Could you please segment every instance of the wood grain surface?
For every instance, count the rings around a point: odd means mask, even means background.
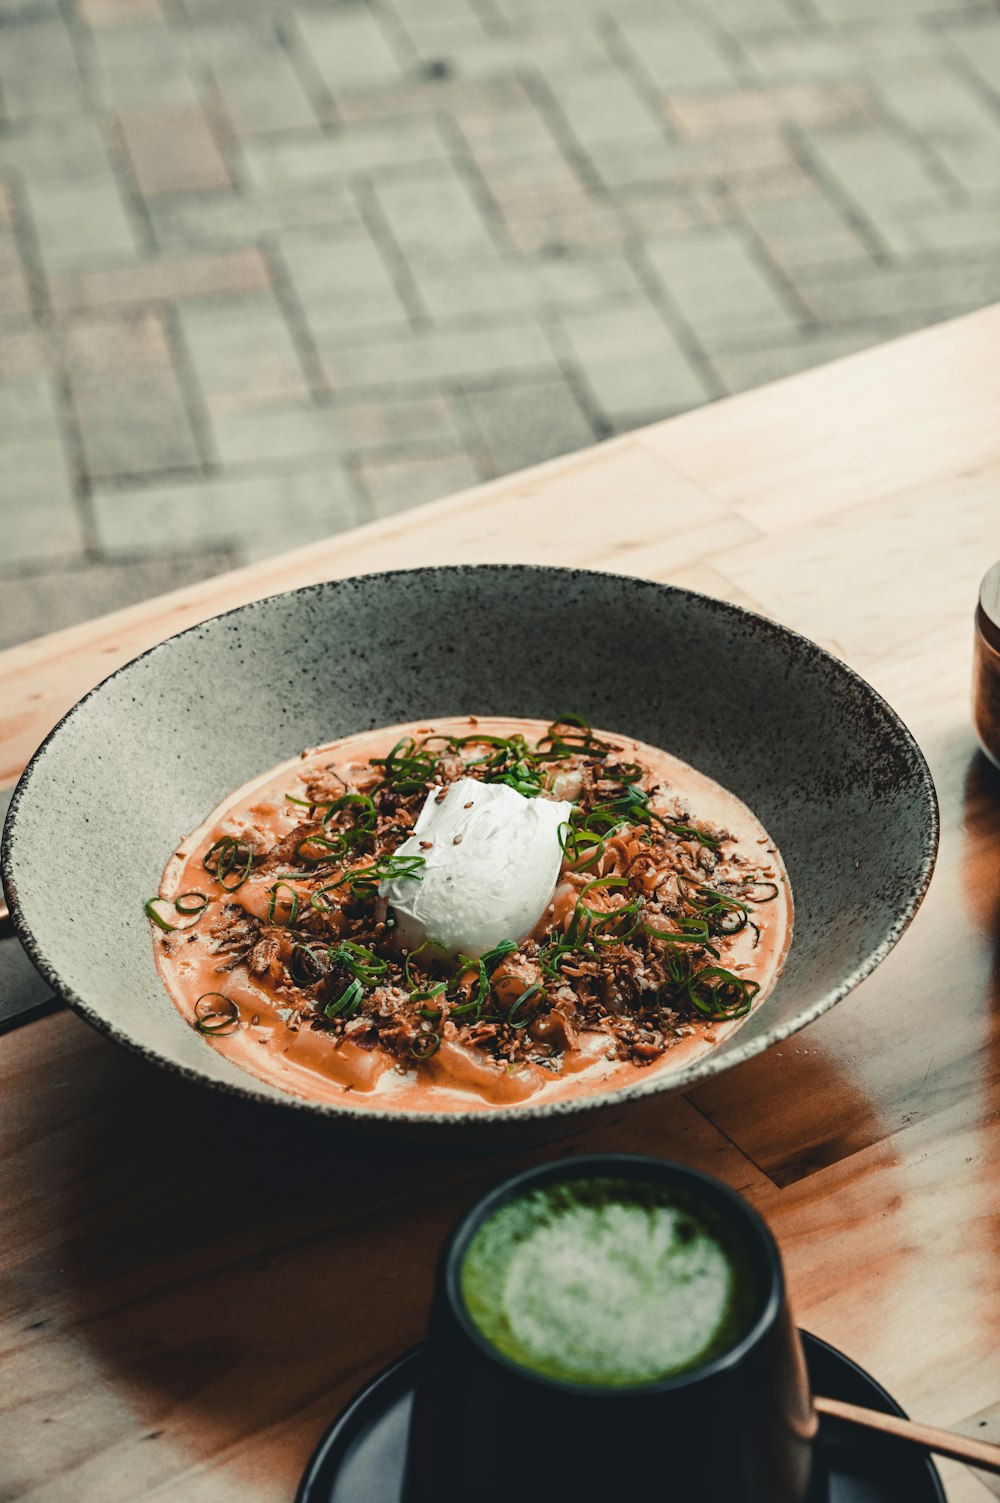
[[[3,1387],[0,1391],[0,1499],[52,1503],[275,1503],[290,1499],[313,1443],[352,1390],[422,1333],[436,1249],[458,1212],[504,1175],[556,1153],[622,1149],[679,1157],[721,1176],[759,1206],[778,1234],[799,1322],[866,1365],[918,1419],[994,1438],[1000,1405],[1000,775],[977,750],[968,715],[973,615],[981,576],[1000,553],[1000,309],[994,308],[521,474],[0,655],[0,782],[13,778],[61,712],[109,671],[169,633],[243,601],[314,580],[428,562],[508,560],[582,564],[651,576],[743,602],[816,638],[870,678],[909,724],[929,759],[942,803],[942,851],[927,901],[901,943],[869,981],[803,1034],[684,1096],[640,1104],[561,1145],[496,1156],[372,1144],[202,1091],[154,1071],[62,1012],[0,1039]],[[951,1503],[986,1503],[990,1489],[957,1463],[941,1463]]]

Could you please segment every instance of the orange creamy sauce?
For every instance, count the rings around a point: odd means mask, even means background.
[[[167,990],[181,1014],[194,1026],[196,998],[219,990],[239,1006],[241,1022],[234,1032],[214,1036],[205,1043],[251,1074],[291,1094],[352,1108],[425,1112],[476,1111],[610,1091],[686,1067],[718,1047],[745,1019],[699,1024],[649,1067],[607,1056],[611,1041],[605,1033],[580,1032],[577,1047],[564,1050],[559,1074],[529,1062],[509,1067],[470,1045],[446,1039],[432,1058],[407,1070],[386,1052],[304,1026],[288,1026],[289,1008],[241,964],[223,971],[208,930],[215,901],[202,916],[174,913],[171,900],[190,890],[221,894],[202,863],[211,846],[223,836],[238,837],[252,827],[273,844],[297,826],[302,810],[285,797],[305,798],[305,782],[321,768],[331,769],[350,785],[368,781],[370,758],[384,757],[402,736],[468,735],[471,730],[504,738],[520,733],[532,744],[546,733],[545,721],[462,717],[399,725],[359,734],[301,754],[233,792],[180,846],[167,864],[159,890],[176,933],[153,932],[156,963]],[[762,877],[779,885],[778,898],[751,911],[761,935],[756,946],[749,927],[723,941],[722,965],[761,986],[752,1010],[761,1006],[779,974],[792,936],[792,897],[780,854],[757,819],[734,795],[669,753],[615,733],[595,730],[595,735],[616,745],[622,760],[641,764],[653,783],[665,783],[690,810],[693,823],[721,827]],[[274,875],[250,876],[241,888],[221,897],[266,921]],[[559,886],[535,933],[539,938],[558,916]]]

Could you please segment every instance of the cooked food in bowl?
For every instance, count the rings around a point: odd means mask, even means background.
[[[150,1061],[216,1091],[379,1134],[508,1145],[554,1134],[733,1069],[816,1019],[874,970],[906,928],[931,878],[938,832],[933,782],[912,735],[869,685],[815,644],[745,609],[653,582],[579,569],[491,566],[416,569],[331,581],[240,607],[171,638],[111,676],[72,710],[36,754],[11,802],[0,863],[16,932],[46,979],[88,1022]],[[577,893],[563,916],[562,944],[579,901],[579,929],[641,896],[640,924],[619,948],[601,944],[636,915],[607,918],[574,963],[545,937],[508,935],[523,953],[533,941],[547,1013],[536,990],[510,1020],[490,972],[480,1011],[481,974],[458,983],[459,954],[415,955],[399,983],[399,954],[366,941],[359,908],[343,903],[345,935],[300,940],[341,873],[377,863],[361,818],[315,806],[302,775],[331,762],[387,757],[406,731],[373,731],[405,722],[418,742],[433,731],[523,736],[531,753],[556,713],[578,709],[617,750],[604,761],[641,765],[633,787],[658,811],[657,782],[675,787],[677,824],[736,835],[718,851],[637,817],[643,801],[617,782],[641,854],[681,863],[654,895],[635,886],[620,842],[598,815],[605,854],[564,879]],[[373,995],[392,977],[405,995],[445,984],[416,1023],[400,997],[398,1053],[386,1035],[371,1047],[357,1041]],[[720,968],[762,989],[750,999],[736,987],[717,1000],[749,1015],[715,1021],[697,1006],[713,977],[687,978],[703,920]],[[623,995],[624,961],[642,950],[664,970],[661,1020],[676,1011],[678,1038]],[[306,846],[331,862],[264,864],[267,847],[309,823],[335,847],[358,827],[359,854]],[[155,893],[178,974],[185,951],[193,956],[176,1005],[155,966],[143,900]],[[475,1080],[541,1083],[511,1106],[445,1074],[448,1058],[479,1066]],[[399,747],[392,780],[410,771],[408,840],[437,775]],[[380,1067],[372,1090],[323,1074],[349,1043]],[[277,963],[303,977],[283,995],[247,963],[262,937],[277,944]],[[770,992],[768,945],[780,964],[786,869],[794,892],[794,940]],[[247,916],[244,945],[209,953],[228,902]],[[574,1028],[569,1048],[543,1036],[545,1017],[565,1015]],[[403,900],[430,887],[431,863],[385,912],[402,922]],[[589,810],[569,784],[520,799],[567,802]],[[238,835],[260,825],[263,850],[240,852]],[[747,922],[709,897],[699,887],[745,903]],[[689,935],[658,946],[642,922]],[[597,1038],[598,1058],[577,1072],[566,1068]],[[630,885],[583,890],[588,882],[618,872]],[[363,998],[327,1016],[356,979]],[[183,833],[198,828],[166,875],[164,865]],[[513,758],[547,777],[551,764],[536,755]],[[739,881],[749,870],[779,888],[748,885],[742,899]],[[360,787],[376,806],[382,766]],[[571,864],[589,850],[564,830]],[[523,873],[521,836],[504,847]],[[411,919],[444,924],[413,900]],[[248,813],[267,796],[272,824]],[[325,971],[308,983],[306,949]],[[301,749],[328,743],[331,751],[300,759]],[[373,952],[375,964],[346,948],[350,942]],[[464,769],[484,787],[485,767]],[[611,787],[592,802],[618,802]]]
[[[761,1005],[779,973],[791,938],[792,900],[780,854],[757,819],[734,795],[667,752],[566,715],[554,721],[456,717],[365,732],[301,754],[234,792],[180,846],[167,864],[158,896],[147,902],[160,974],[178,1009],[211,1045],[250,1073],[298,1096],[350,1106],[441,1112],[474,1110],[614,1089],[646,1072],[679,1068],[713,1049]]]

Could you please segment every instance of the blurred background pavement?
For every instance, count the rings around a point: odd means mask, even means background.
[[[1000,9],[963,0],[329,0],[0,0],[0,647],[329,534],[1000,298]]]

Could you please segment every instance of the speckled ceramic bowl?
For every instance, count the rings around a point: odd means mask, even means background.
[[[815,644],[752,613],[687,591],[604,573],[515,566],[407,570],[328,583],[250,604],[171,638],[118,671],[80,702],[42,744],[16,790],[7,821],[2,872],[14,922],[31,959],[55,989],[94,1026],[160,1064],[220,1090],[377,1129],[498,1135],[565,1131],[609,1103],[690,1087],[694,1081],[738,1064],[799,1029],[831,1007],[876,966],[902,934],[925,892],[935,860],[938,826],[935,793],[925,761],[905,726],[870,686]],[[623,1092],[460,1115],[346,1110],[285,1095],[231,1065],[181,1019],[159,982],[142,903],[157,886],[168,852],[229,790],[308,746],[388,723],[471,713],[549,718],[569,707],[602,726],[666,748],[733,790],[760,818],[785,856],[796,905],[795,935],[785,970],[769,1000],[718,1052],[680,1072],[641,1073]]]

